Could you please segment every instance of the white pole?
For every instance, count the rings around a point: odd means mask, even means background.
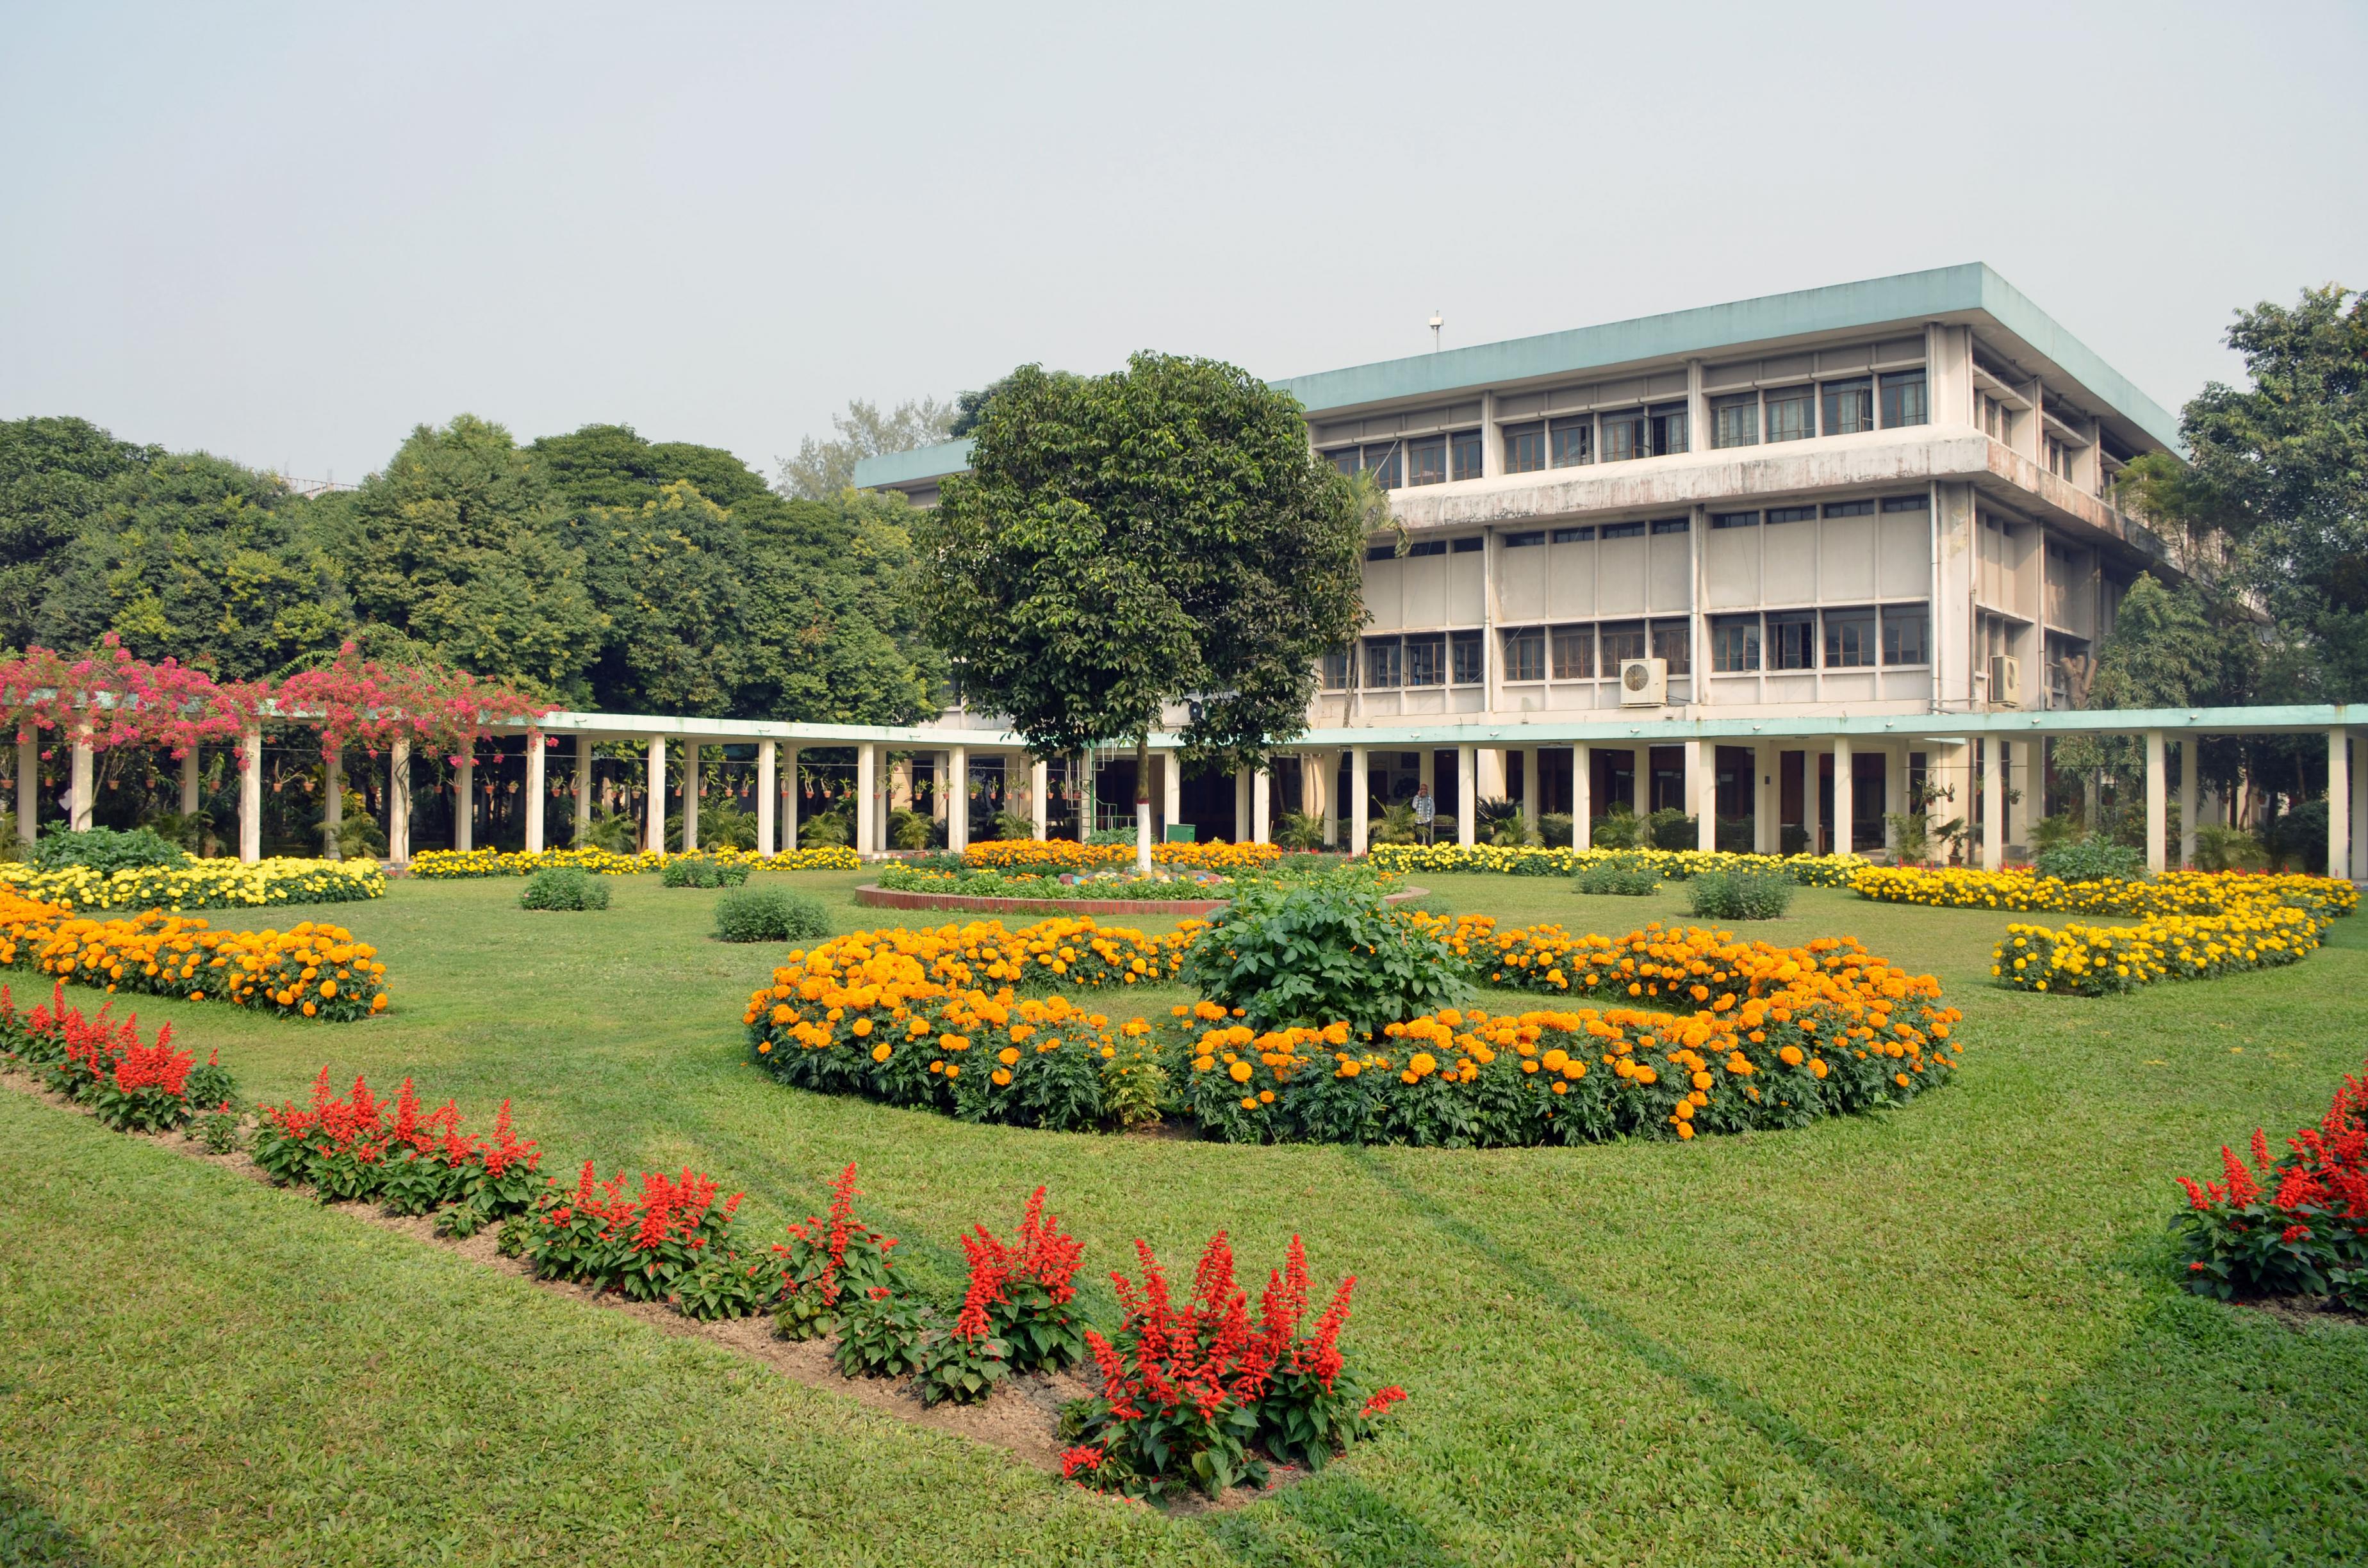
[[[538,729],[529,726],[525,738],[525,779],[522,792],[525,815],[524,847],[528,854],[541,854],[545,848],[545,805],[547,788],[546,736]]]
[[[1048,809],[1049,771],[1047,763],[1041,759],[1031,759],[1030,786],[1033,833],[1035,839],[1042,841],[1048,837]]]
[[[2328,767],[2328,840],[2327,876],[2346,880],[2350,873],[2351,824],[2349,820],[2352,791],[2348,778],[2347,733],[2342,729],[2330,729],[2327,733]]]
[[[970,814],[968,747],[956,745],[949,751],[949,777],[947,830],[949,853],[959,854],[965,852],[969,846]]]
[[[1716,788],[1714,771],[1715,747],[1713,743],[1696,740],[1687,743],[1686,760],[1689,805],[1697,821],[1697,849],[1713,852],[1716,848]]]
[[[1360,856],[1367,852],[1370,812],[1369,750],[1365,746],[1351,747],[1350,812],[1350,831],[1349,850],[1352,855]]]
[[[695,852],[699,847],[698,814],[700,797],[702,783],[700,763],[703,747],[694,741],[684,743],[685,778],[682,789],[683,807],[683,849],[686,854]]]
[[[467,851],[472,848],[474,791],[473,785],[474,767],[472,741],[472,750],[455,768],[453,816],[453,846],[456,850]]]
[[[776,743],[767,739],[758,744],[757,800],[757,854],[770,857],[774,852],[778,795]]]
[[[261,776],[262,736],[259,725],[250,725],[241,745],[245,764],[241,775],[240,857],[243,862],[252,864],[259,861],[261,844]]]
[[[1835,737],[1834,778],[1835,851],[1840,854],[1854,853],[1854,787],[1853,756],[1850,739],[1846,735]]]
[[[2181,869],[2192,866],[2195,858],[2197,822],[2197,767],[2200,756],[2199,738],[2191,733],[2181,736],[2178,744],[2180,773],[2178,801],[2180,826],[2178,862]]]
[[[1532,746],[1520,748],[1523,765],[1523,776],[1520,805],[1523,827],[1533,836],[1537,830],[1539,812],[1538,748]]]
[[[1181,770],[1179,754],[1173,750],[1158,755],[1163,780],[1163,830],[1175,826],[1179,822],[1181,812]]]
[[[388,815],[387,834],[389,864],[398,866],[408,864],[409,858],[409,832],[411,811],[410,744],[408,736],[397,735],[392,741],[389,756]]]
[[[2368,833],[2362,830],[2368,827],[2368,757],[2348,768],[2351,796],[2349,820],[2351,848],[2351,870],[2354,880],[2368,879]]]
[[[70,829],[76,833],[88,831],[92,827],[94,756],[87,726],[77,728],[71,750],[70,796]]]
[[[30,845],[37,837],[39,812],[39,741],[31,738],[19,739],[17,751],[17,834],[20,842]]]
[[[1458,782],[1457,831],[1459,845],[1467,848],[1476,845],[1477,746],[1460,744],[1457,748],[1457,778]]]
[[[856,846],[860,854],[875,856],[878,852],[879,830],[878,771],[879,747],[877,743],[867,742],[858,745]]]
[[[781,767],[781,842],[784,851],[797,848],[799,811],[802,802],[798,771],[799,748],[791,745],[785,748]]]
[[[587,733],[576,736],[574,789],[574,814],[575,825],[572,846],[576,848],[586,847],[590,824],[593,765],[593,740]]]
[[[1983,839],[1981,863],[1983,869],[1997,870],[2003,865],[2005,773],[2002,750],[1995,736],[1985,736],[1981,739],[1983,778],[1982,787],[1981,828]]]
[[[1587,742],[1577,742],[1573,748],[1573,819],[1572,847],[1582,849],[1591,846],[1592,791],[1591,765],[1591,748]]]
[[[2150,730],[2145,733],[2146,804],[2146,852],[2148,872],[2159,874],[2166,869],[2167,800],[2164,732]]]
[[[665,742],[661,736],[652,736],[648,743],[646,766],[645,849],[654,852],[663,852],[665,848],[666,758]]]
[[[1271,776],[1269,767],[1262,766],[1253,771],[1251,782],[1251,816],[1252,842],[1261,844],[1269,843],[1270,834],[1269,823],[1271,808]]]

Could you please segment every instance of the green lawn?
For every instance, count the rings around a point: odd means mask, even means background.
[[[506,1094],[554,1168],[697,1165],[749,1192],[748,1229],[766,1233],[818,1203],[830,1173],[859,1160],[870,1210],[953,1284],[956,1234],[976,1218],[1008,1229],[1027,1189],[1046,1182],[1099,1278],[1140,1234],[1182,1266],[1219,1226],[1261,1274],[1298,1231],[1320,1276],[1360,1276],[1351,1341],[1369,1370],[1412,1392],[1380,1439],[1310,1483],[1228,1514],[1174,1517],[1081,1494],[987,1450],[756,1370],[725,1352],[562,1297],[11,1093],[0,1102],[0,1561],[271,1563],[484,1562],[1536,1563],[2320,1562],[2368,1560],[2368,1327],[2330,1321],[2302,1326],[2188,1299],[2166,1285],[2172,1174],[2210,1169],[2221,1142],[2315,1118],[2364,1048],[2350,999],[2368,986],[2368,918],[2296,969],[2091,1001],[1992,990],[1987,958],[2007,915],[1894,908],[1809,889],[1771,939],[1845,933],[1943,982],[1967,1015],[1958,1081],[1898,1113],[1750,1138],[1512,1153],[1249,1147],[1018,1132],[791,1092],[741,1065],[739,1007],[779,953],[705,940],[714,893],[666,889],[625,878],[605,915],[522,915],[514,882],[400,884],[385,903],[327,911],[383,949],[395,1006],[369,1024],[306,1028],[199,1005],[144,1005],[200,1051],[216,1045],[251,1094],[302,1096],[321,1062],[389,1091],[405,1072],[482,1119]],[[1684,915],[1680,890],[1645,900],[1581,899],[1553,880],[1430,878],[1455,908],[1611,932]],[[829,892],[841,929],[867,923],[846,873],[783,879]],[[1105,1282],[1084,1300],[1107,1323],[1116,1312]],[[1164,1009],[1176,992],[1113,1001]]]

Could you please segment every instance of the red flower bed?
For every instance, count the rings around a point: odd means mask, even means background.
[[[2286,1152],[2272,1160],[2265,1132],[2253,1132],[2250,1164],[2224,1144],[2222,1182],[2179,1178],[2190,1199],[2190,1210],[2176,1221],[2183,1250],[2182,1283],[2196,1292],[2228,1300],[2245,1297],[2294,1295],[2326,1298],[2356,1311],[2368,1312],[2368,1079],[2347,1076],[2317,1126],[2299,1129],[2287,1142]]]
[[[110,1017],[111,1003],[88,1016],[65,1001],[63,982],[59,982],[49,1002],[20,1017],[9,988],[0,985],[0,1051],[35,1072],[48,1089],[90,1107],[100,1121],[115,1131],[157,1132],[177,1130],[201,1111],[226,1104],[235,1086],[214,1057],[200,1068],[191,1053],[173,1047],[169,1024],[151,1042],[141,1040],[135,1014],[119,1023]]]

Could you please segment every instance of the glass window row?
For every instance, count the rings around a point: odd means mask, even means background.
[[[1919,369],[1767,389],[1709,399],[1713,449],[1725,449],[1925,425],[1930,422],[1927,372]]]
[[[1624,660],[1657,657],[1667,660],[1670,675],[1689,674],[1691,640],[1689,622],[1680,619],[1547,625],[1508,628],[1500,631],[1501,680],[1508,682],[1616,678]]]
[[[1709,617],[1712,672],[1721,674],[1846,669],[1929,665],[1929,608],[1923,603],[1884,606],[1725,614]]]

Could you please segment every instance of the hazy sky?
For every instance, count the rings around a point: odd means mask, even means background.
[[[598,420],[729,448],[766,472],[851,397],[949,396],[1026,360],[1098,370],[1139,347],[1219,356],[1276,377],[1424,351],[1435,307],[1452,347],[1964,260],[1986,260],[2167,407],[2233,368],[2221,339],[2232,307],[2333,278],[2368,286],[2366,5],[1841,5],[951,6],[108,6],[5,3],[0,27],[0,416],[77,413],[129,437],[347,481],[381,465],[412,425],[475,411],[528,437]]]

